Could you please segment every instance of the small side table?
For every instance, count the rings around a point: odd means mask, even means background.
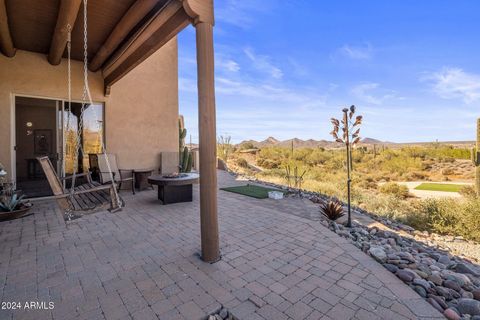
[[[153,187],[148,181],[148,177],[151,176],[154,170],[152,169],[135,169],[134,168],[133,173],[135,176],[135,188],[141,191],[141,190],[145,190],[151,188],[153,189]]]

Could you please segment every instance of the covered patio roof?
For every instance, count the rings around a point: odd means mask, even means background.
[[[147,58],[187,26],[195,21],[204,20],[213,25],[213,12],[210,1],[174,0],[89,0],[87,5],[88,19],[88,48],[89,70],[94,72],[101,70],[105,79],[105,89],[107,94],[110,87],[136,66]],[[83,61],[83,0],[0,0],[0,50],[6,57],[14,57],[16,49],[45,54],[52,65],[58,65],[63,57],[66,58],[66,48],[69,27],[71,32],[72,59]]]
[[[35,0],[0,0],[0,50],[6,57],[14,57],[17,49],[45,54],[52,67],[60,63],[71,35],[72,58],[79,60],[83,58],[84,12],[83,7],[86,3],[88,34],[88,66],[91,71],[101,71],[104,79],[105,95],[109,94],[111,86],[155,52],[191,23],[196,27],[199,123],[200,171],[200,209],[202,237],[202,258],[208,262],[217,261],[220,256],[219,249],[217,211],[216,138],[214,75],[213,27],[214,21],[213,0]]]

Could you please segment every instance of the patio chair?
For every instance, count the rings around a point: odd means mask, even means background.
[[[117,163],[115,154],[89,154],[90,169],[91,168],[95,170],[101,184],[110,184],[112,181],[112,175],[115,182],[118,186],[118,190],[120,190],[123,183],[128,183],[131,187],[132,193],[135,194],[135,175],[133,169],[119,169]],[[111,176],[107,163],[107,156],[108,160],[112,174]]]

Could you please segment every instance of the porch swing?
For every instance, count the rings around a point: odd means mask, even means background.
[[[67,128],[63,127],[63,142],[62,166],[61,177],[56,173],[50,159],[46,156],[37,158],[44,172],[53,193],[53,197],[45,197],[41,199],[55,199],[60,207],[65,213],[67,219],[71,219],[83,213],[94,211],[107,209],[112,212],[119,211],[124,206],[124,202],[119,195],[117,189],[105,146],[102,138],[99,139],[101,150],[105,157],[109,175],[112,183],[108,185],[103,185],[91,179],[90,172],[82,173],[77,173],[80,150],[84,154],[81,141],[81,136],[83,128],[83,118],[86,107],[93,104],[88,82],[87,21],[87,0],[83,0],[84,40],[83,38],[84,50],[83,70],[84,72],[84,82],[79,124],[77,129],[74,153],[74,166],[72,175],[66,176],[65,169],[65,160],[66,156],[65,143],[65,132],[70,132],[71,92],[71,26],[67,25],[68,31],[67,45],[68,77],[68,101],[69,111],[67,119]],[[76,177],[86,177],[86,183],[76,186]],[[70,181],[70,187],[67,187],[66,181]]]

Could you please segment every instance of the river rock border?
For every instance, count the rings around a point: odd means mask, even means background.
[[[380,229],[376,227],[370,228],[354,223],[351,228],[329,221],[324,220],[321,222],[334,232],[341,236],[351,240],[353,244],[382,264],[386,269],[393,273],[449,319],[465,319],[480,320],[480,270],[479,266],[467,260],[454,256],[447,252],[426,245],[411,238],[401,236],[394,232]]]

